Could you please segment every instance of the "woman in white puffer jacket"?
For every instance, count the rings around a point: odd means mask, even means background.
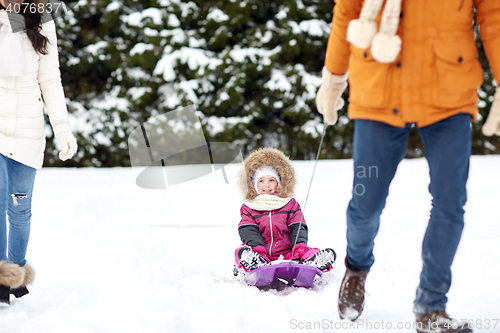
[[[62,148],[59,157],[63,160],[70,159],[77,151],[77,142],[70,130],[64,93],[60,75],[55,24],[38,3],[28,0],[20,7],[5,0],[0,0],[0,193],[0,303],[9,304],[10,293],[20,297],[28,293],[26,286],[34,280],[34,269],[26,263],[25,257],[30,231],[31,205],[33,187],[36,170],[42,168],[45,146],[45,127],[43,110],[45,102],[53,131]],[[24,8],[26,5],[37,10],[25,10],[18,14],[12,13],[12,9]],[[9,232],[7,233],[6,214],[9,218]]]

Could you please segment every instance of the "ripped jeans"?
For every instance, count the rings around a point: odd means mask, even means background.
[[[0,260],[7,260],[23,267],[26,263],[25,257],[30,233],[31,208],[32,193],[36,171],[35,169],[8,158],[0,154],[0,256]],[[9,229],[7,234],[7,216],[8,214]]]

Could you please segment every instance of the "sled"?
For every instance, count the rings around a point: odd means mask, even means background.
[[[321,279],[322,271],[315,267],[287,261],[275,261],[270,264],[250,271],[246,271],[242,269],[235,269],[235,275],[240,274],[241,280],[250,286],[255,286],[262,290],[275,289],[281,290],[287,287],[296,287],[311,288],[314,282]]]

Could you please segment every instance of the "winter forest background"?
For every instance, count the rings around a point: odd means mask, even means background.
[[[334,4],[333,0],[279,0],[275,1],[197,0],[190,1],[176,0],[83,0],[67,4],[73,9],[57,18],[61,70],[70,113],[70,122],[79,143],[79,152],[73,160],[65,162],[59,161],[53,140],[48,140],[45,166],[130,166],[127,139],[131,131],[151,117],[191,104],[195,105],[208,141],[239,144],[244,154],[259,146],[279,147],[293,159],[311,159],[315,156],[322,130],[322,117],[317,113],[314,98],[321,81],[321,74]],[[490,108],[495,88],[479,37],[476,33],[480,61],[485,71],[479,104],[481,116],[473,125],[473,154],[497,154],[500,150],[500,137],[483,137],[480,128]],[[346,118],[347,103],[340,112],[339,122],[327,131],[320,158],[351,158],[353,123]],[[407,149],[407,157],[420,157],[424,153],[417,132],[413,130]]]

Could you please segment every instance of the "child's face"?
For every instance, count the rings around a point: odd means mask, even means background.
[[[259,194],[272,194],[276,193],[278,184],[275,178],[271,176],[264,176],[259,179],[259,180],[257,184],[257,189],[258,187]]]

